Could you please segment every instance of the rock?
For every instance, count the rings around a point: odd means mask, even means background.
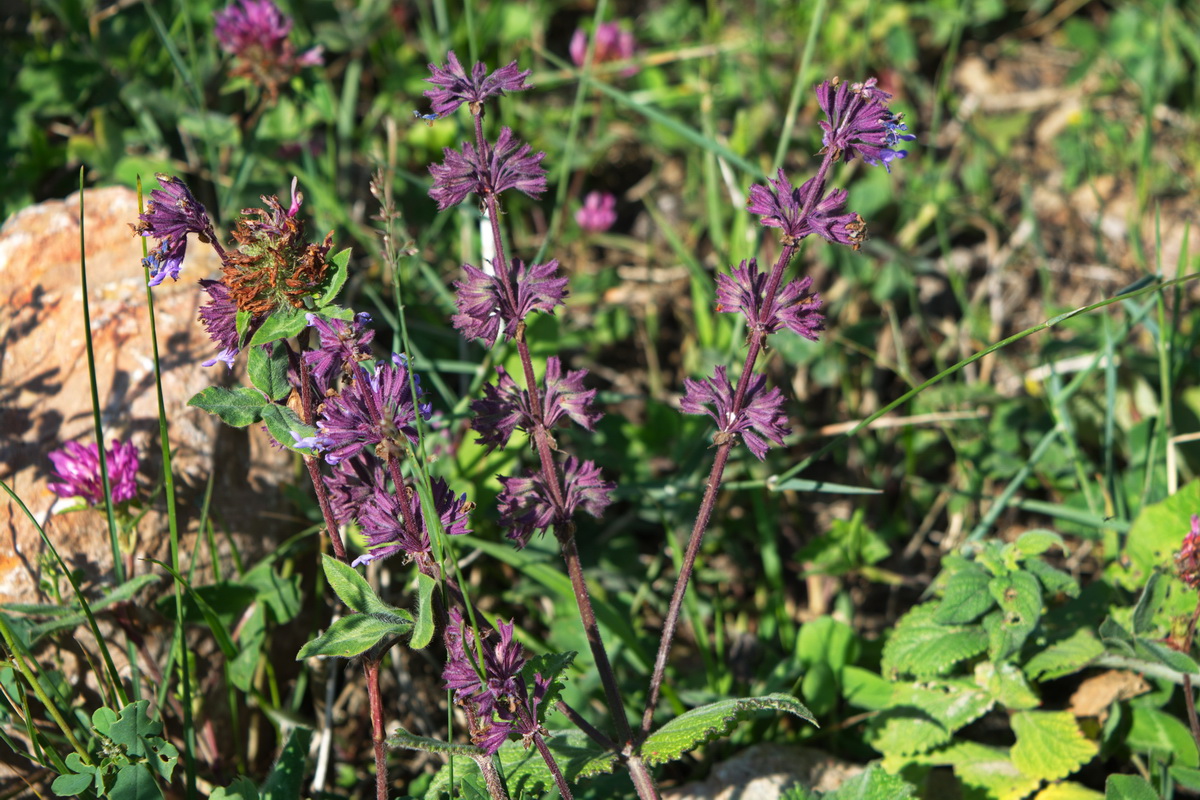
[[[751,747],[728,760],[715,765],[709,777],[704,782],[695,782],[662,793],[663,800],[776,800],[791,788],[798,786],[823,792],[833,791],[848,779],[862,772],[863,767],[836,758],[821,751],[796,745],[762,743]]]
[[[68,564],[82,569],[96,591],[112,578],[112,560],[105,516],[101,509],[54,515],[50,510],[58,499],[45,486],[53,472],[47,453],[72,440],[87,444],[95,441],[81,301],[79,253],[79,195],[48,202],[15,213],[0,230],[0,338],[3,348],[0,384],[0,478],[23,500]],[[154,288],[155,315],[174,468],[183,554],[191,553],[204,489],[210,474],[215,476],[213,507],[247,565],[271,547],[271,513],[282,509],[280,483],[291,475],[291,454],[270,447],[259,429],[235,430],[186,403],[196,392],[214,383],[229,384],[235,379],[223,365],[201,367],[216,351],[196,317],[204,295],[196,280],[216,274],[219,263],[212,249],[191,238],[181,280]],[[169,543],[163,493],[157,406],[141,243],[127,225],[138,217],[135,192],[116,187],[85,191],[85,242],[93,345],[104,436],[134,441],[141,457],[140,490],[152,510],[139,523],[135,556],[169,561]],[[48,602],[38,587],[47,553],[33,525],[10,498],[0,495],[0,602]],[[201,547],[195,576],[211,574],[208,547]],[[134,573],[163,572],[157,566],[135,559]]]

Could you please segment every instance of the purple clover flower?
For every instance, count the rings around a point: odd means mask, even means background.
[[[417,560],[428,559],[431,553],[431,543],[417,492],[407,487],[403,489],[404,499],[388,491],[385,482],[376,482],[360,508],[357,517],[370,551],[353,562],[354,567],[402,552]],[[431,483],[432,496],[435,510],[447,535],[469,534],[468,515],[475,505],[467,501],[466,494],[456,497],[442,478],[434,478]],[[400,502],[407,502],[420,530],[414,532],[406,529]]]
[[[544,532],[554,525],[568,524],[579,507],[598,518],[611,502],[611,494],[616,485],[602,480],[600,469],[593,462],[567,457],[563,472],[564,508],[556,510],[550,490],[541,473],[532,473],[525,478],[498,476],[504,487],[497,499],[499,507],[501,525],[509,529],[507,537],[515,541],[520,549],[527,545],[534,532]]]
[[[214,13],[214,35],[223,50],[235,57],[238,63],[231,74],[245,78],[264,88],[272,99],[277,96],[279,86],[285,83],[303,67],[323,64],[322,47],[316,46],[297,56],[288,36],[293,26],[293,19],[282,13],[272,0],[240,0]]]
[[[812,284],[812,277],[791,281],[769,299],[763,297],[771,274],[759,272],[756,258],[743,262],[729,274],[717,275],[717,312],[740,313],[746,318],[749,329],[771,334],[785,327],[805,338],[815,341],[820,331],[824,330],[824,318],[819,312],[821,301],[820,296],[809,291]]]
[[[342,460],[332,468],[331,474],[325,478],[325,484],[329,491],[330,506],[335,520],[342,525],[356,521],[365,504],[376,490],[386,490],[387,478],[380,460],[361,452]],[[315,447],[320,443],[303,439],[297,441],[297,446]]]
[[[616,22],[600,23],[596,28],[593,64],[599,64],[630,59],[635,55],[635,40],[632,32],[623,30]],[[578,67],[582,67],[585,61],[588,41],[587,33],[581,28],[577,28],[572,37],[569,47],[569,53],[574,64]],[[631,66],[620,73],[625,77],[638,73],[638,66]]]
[[[684,379],[686,393],[681,401],[681,410],[690,414],[708,414],[717,424],[719,433],[713,438],[716,445],[722,445],[732,440],[733,436],[740,434],[747,447],[760,461],[764,459],[768,448],[766,439],[780,446],[784,443],[783,438],[790,432],[783,409],[784,398],[778,386],[765,393],[766,375],[754,374],[749,379],[740,411],[735,413],[733,405],[733,390],[726,374],[726,366],[716,366],[714,377],[698,380]]]
[[[581,229],[588,233],[597,233],[609,230],[616,221],[616,198],[613,194],[593,191],[588,193],[585,197],[583,205],[576,211],[575,220]]]
[[[226,363],[228,368],[232,369],[235,359],[239,352],[239,339],[236,327],[237,306],[225,284],[218,280],[202,279],[198,282],[211,299],[199,309],[198,315],[204,328],[214,343],[221,349],[215,357],[201,363],[206,367],[211,366],[220,361]]]
[[[750,187],[748,198],[748,211],[763,217],[762,225],[778,228],[784,233],[783,241],[785,245],[793,245],[814,232],[829,241],[858,249],[865,236],[865,223],[854,213],[839,214],[847,195],[846,190],[833,190],[819,199],[812,198],[812,194],[825,188],[814,177],[798,188],[793,187],[781,167],[775,179],[768,179],[769,188],[756,184]]]
[[[520,71],[516,60],[488,75],[485,64],[478,62],[474,64],[469,77],[453,51],[447,53],[447,66],[443,68],[435,64],[428,65],[432,77],[425,80],[441,88],[427,90],[423,93],[431,99],[433,112],[442,117],[454,112],[462,103],[467,103],[473,115],[478,116],[482,113],[483,104],[488,98],[503,96],[505,92],[523,91],[532,88],[524,82],[530,71]]]
[[[48,454],[61,482],[48,482],[48,488],[57,495],[64,498],[80,497],[92,505],[104,503],[103,484],[100,468],[98,446],[94,443],[85,446],[75,442],[67,442],[62,449]],[[121,503],[133,499],[137,493],[136,476],[139,464],[137,450],[133,443],[123,443],[114,438],[111,448],[106,451],[106,462],[113,503]]]
[[[375,331],[364,327],[372,321],[370,315],[364,312],[357,314],[352,322],[334,318],[326,318],[310,313],[306,315],[309,325],[317,329],[319,340],[318,348],[304,352],[303,359],[308,364],[319,395],[326,396],[335,393],[339,387],[339,378],[352,376],[357,364],[371,357],[370,342],[374,339]]]
[[[1184,536],[1180,551],[1175,555],[1175,561],[1179,572],[1179,576],[1191,589],[1200,589],[1200,515],[1192,515],[1190,532]]]
[[[518,324],[535,310],[552,313],[555,306],[562,304],[568,281],[566,277],[556,277],[558,260],[527,266],[521,259],[513,258],[510,269],[504,274],[491,275],[469,264],[465,265],[466,280],[455,283],[456,303],[460,313],[451,318],[453,326],[467,339],[480,339],[489,347],[494,345],[503,323],[505,338],[510,340],[515,336]]]
[[[533,198],[539,197],[546,189],[545,169],[540,166],[545,154],[541,152],[531,155],[532,148],[515,137],[510,127],[503,127],[495,145],[484,144],[484,150],[480,153],[473,144],[465,142],[461,153],[450,148],[444,148],[445,160],[443,164],[433,164],[428,168],[435,179],[428,195],[438,203],[439,212],[462,202],[472,191],[482,198],[488,195],[497,195],[509,189],[516,189]]]
[[[892,95],[876,87],[877,79],[872,78],[864,83],[850,84],[826,81],[816,87],[818,103],[829,120],[818,122],[824,131],[822,154],[830,152],[835,160],[841,159],[848,163],[857,155],[870,165],[882,163],[890,173],[890,161],[905,158],[907,151],[894,149],[900,142],[914,140],[915,136],[906,134],[907,127],[902,121],[903,115],[893,115],[887,104]]]
[[[139,215],[139,221],[131,226],[138,235],[160,239],[160,244],[143,259],[143,265],[149,269],[151,275],[150,286],[157,286],[168,276],[177,281],[186,251],[188,233],[197,234],[201,242],[208,243],[217,239],[205,207],[198,202],[187,186],[178,178],[159,173],[155,175],[162,188],[151,191],[145,212]]]
[[[544,731],[537,722],[539,706],[551,685],[551,680],[535,673],[533,697],[529,695],[525,680],[520,673],[527,662],[522,649],[513,639],[513,623],[496,622],[496,638],[486,635],[482,637],[483,661],[481,678],[471,659],[478,653],[474,632],[467,626],[459,609],[455,608],[449,612],[449,620],[443,635],[447,651],[447,661],[442,674],[446,689],[454,690],[456,703],[467,708],[472,722],[471,740],[489,754],[494,754],[509,736],[515,733],[528,737]]]
[[[479,436],[477,443],[486,446],[489,450],[505,446],[516,428],[528,433],[536,424],[529,392],[517,386],[502,366],[497,366],[498,380],[495,385],[485,385],[483,397],[471,403],[471,409],[477,415],[472,426]],[[602,414],[590,408],[597,391],[585,389],[582,382],[587,370],[570,371],[563,375],[560,359],[551,356],[547,361],[544,383],[544,390],[541,394],[543,422],[547,429],[551,429],[568,417],[588,431],[593,431]]]
[[[374,374],[358,373],[353,383],[336,396],[328,398],[324,403],[318,424],[317,446],[324,452],[326,463],[335,464],[357,453],[365,446],[375,446],[376,455],[385,459],[403,452],[402,436],[415,444],[418,440],[415,415],[419,412],[426,421],[431,414],[431,404],[419,402],[423,395],[418,376],[412,375],[418,393],[415,400],[410,385],[408,368],[404,357],[394,354],[391,362],[377,365]]]

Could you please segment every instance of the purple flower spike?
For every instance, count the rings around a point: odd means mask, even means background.
[[[466,102],[474,116],[481,115],[483,103],[489,98],[502,96],[506,92],[522,91],[532,88],[524,82],[530,71],[521,71],[514,61],[490,74],[483,63],[475,63],[469,77],[453,51],[447,53],[447,66],[443,68],[433,64],[428,65],[432,76],[426,80],[441,88],[427,90],[423,93],[431,99],[433,112],[442,117],[453,112]]]
[[[506,445],[514,430],[531,431],[536,423],[528,391],[518,387],[502,366],[497,366],[498,380],[495,386],[489,384],[484,387],[484,397],[471,403],[471,409],[477,415],[472,426],[479,435],[477,443],[486,446],[489,450]],[[568,417],[587,430],[592,431],[602,414],[590,408],[597,391],[584,389],[582,382],[587,370],[570,371],[563,377],[560,359],[551,356],[547,361],[542,398],[542,418],[546,428],[551,429]]]
[[[1180,577],[1191,589],[1200,589],[1200,515],[1192,515],[1190,532],[1185,535],[1180,551],[1174,556]]]
[[[717,424],[719,432],[714,437],[714,444],[722,445],[732,440],[733,435],[741,435],[747,447],[759,460],[763,460],[768,449],[766,439],[778,445],[784,444],[783,437],[790,432],[782,408],[784,399],[781,391],[776,387],[765,393],[766,375],[756,374],[750,377],[743,401],[743,409],[735,414],[733,407],[733,390],[727,377],[725,366],[717,366],[714,377],[697,381],[689,379],[684,380],[686,392],[681,402],[681,410],[690,414],[708,414]]]
[[[509,189],[515,189],[537,199],[546,189],[545,169],[540,166],[545,153],[531,154],[532,148],[515,137],[509,127],[503,127],[495,145],[485,144],[485,151],[480,153],[472,143],[463,143],[462,153],[448,148],[444,149],[445,160],[443,164],[433,164],[428,168],[435,179],[428,195],[438,203],[439,212],[462,202],[472,191],[481,197],[496,195]]]
[[[634,56],[635,42],[632,32],[622,30],[619,24],[612,22],[599,24],[596,29],[593,63],[598,64],[629,59]],[[587,35],[582,28],[577,28],[568,47],[573,63],[578,67],[582,67],[585,61],[588,39]],[[622,75],[626,77],[636,74],[638,69],[635,65],[622,71]]]
[[[576,222],[583,231],[590,233],[597,233],[609,230],[615,222],[617,217],[615,209],[616,203],[616,197],[610,193],[593,192],[586,194],[582,207],[576,212],[575,217]]]
[[[517,325],[535,310],[552,313],[555,306],[563,304],[568,278],[556,277],[558,260],[528,266],[520,259],[513,258],[509,275],[490,275],[471,265],[464,265],[467,280],[455,283],[457,305],[460,313],[452,317],[452,324],[466,339],[480,339],[489,347],[494,345],[503,323],[505,338],[511,340],[516,334]]]
[[[195,198],[188,187],[179,179],[160,173],[155,175],[162,187],[151,191],[145,212],[139,215],[139,221],[131,226],[138,235],[160,239],[160,244],[142,261],[151,271],[150,286],[157,286],[168,276],[177,281],[186,251],[188,233],[195,233],[204,244],[215,240],[216,236],[206,210]]]
[[[236,357],[239,352],[239,339],[236,327],[237,306],[225,284],[217,280],[200,279],[199,283],[209,296],[210,300],[200,308],[198,314],[203,326],[212,340],[221,350],[215,357],[201,364],[206,367],[211,366],[219,361],[226,363],[228,368],[232,369]]]
[[[720,274],[717,278],[717,312],[740,313],[745,317],[749,328],[771,334],[785,327],[806,338],[815,341],[820,331],[824,329],[824,318],[819,312],[821,301],[819,295],[809,292],[813,278],[808,277],[790,282],[772,298],[767,299],[763,297],[770,275],[759,272],[756,258],[743,262],[729,274]]]
[[[326,396],[337,391],[340,377],[351,376],[357,364],[371,357],[370,343],[374,338],[375,331],[364,327],[371,322],[370,314],[358,313],[352,322],[334,318],[327,319],[311,313],[306,316],[309,324],[317,329],[319,336],[319,348],[304,352],[303,357],[311,369],[311,374],[320,395]]]
[[[825,81],[816,87],[818,102],[828,119],[819,123],[824,131],[822,153],[832,153],[834,158],[849,162],[857,155],[870,165],[882,163],[890,173],[890,161],[905,158],[907,151],[893,149],[899,142],[915,140],[915,136],[906,134],[907,127],[902,121],[902,115],[894,115],[886,105],[892,96],[877,87],[875,77],[863,83],[850,84]]]
[[[799,188],[794,188],[781,168],[775,178],[768,181],[770,188],[755,184],[750,187],[748,199],[748,211],[763,217],[762,225],[778,228],[784,233],[783,241],[785,245],[793,245],[814,232],[831,242],[849,246],[857,250],[865,237],[865,223],[854,213],[839,214],[847,195],[846,190],[833,190],[819,199],[813,198],[813,193],[824,188],[813,177]]]
[[[357,453],[365,446],[375,446],[375,452],[381,459],[403,453],[402,437],[414,444],[419,440],[415,424],[418,411],[426,421],[432,411],[429,404],[419,402],[423,394],[418,377],[412,376],[418,392],[415,400],[410,387],[409,371],[403,357],[394,354],[391,363],[378,364],[373,375],[361,375],[339,395],[326,399],[318,424],[320,449],[324,451],[326,463],[335,464]]]
[[[100,468],[98,446],[94,443],[85,446],[75,442],[68,442],[62,449],[48,454],[58,476],[63,482],[48,482],[48,488],[60,497],[69,498],[76,497],[84,499],[91,505],[98,505],[104,502],[103,483]],[[136,477],[139,464],[136,446],[131,443],[123,443],[114,438],[111,448],[106,451],[106,462],[113,503],[120,503],[133,499],[137,492]]]
[[[304,66],[320,66],[323,62],[321,46],[316,46],[297,56],[288,36],[293,26],[293,19],[282,13],[272,0],[240,0],[215,13],[214,34],[223,50],[235,57],[237,64],[230,74],[245,78],[265,89],[273,99],[277,94],[279,86],[285,83]]]
[[[497,499],[502,526],[509,528],[508,537],[516,542],[518,547],[525,547],[535,531],[543,533],[553,525],[569,523],[577,508],[581,508],[593,516],[599,517],[611,502],[611,493],[615,488],[614,484],[602,480],[600,469],[592,462],[568,457],[564,467],[563,482],[566,502],[560,513],[556,511],[550,491],[541,473],[534,473],[524,478],[502,476],[498,478],[504,487]]]
[[[386,488],[387,480],[382,464],[379,460],[360,452],[339,462],[325,480],[326,485],[329,490],[331,508],[335,519],[339,524],[347,524],[358,519],[358,515],[374,492]]]
[[[371,552],[355,560],[355,566],[403,552],[414,558],[428,557],[431,552],[431,542],[422,512],[418,493],[409,487],[404,489],[405,500],[387,490],[385,483],[376,481],[372,491],[358,511],[358,520]],[[468,515],[475,505],[466,501],[466,494],[456,497],[442,478],[434,478],[431,484],[432,496],[435,510],[447,535],[469,534]],[[406,528],[400,506],[400,502],[407,502],[419,528],[415,533]]]

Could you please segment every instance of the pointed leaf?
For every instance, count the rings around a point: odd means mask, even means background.
[[[904,615],[892,631],[883,651],[882,673],[885,678],[897,678],[902,674],[920,678],[935,677],[947,673],[954,664],[984,652],[988,644],[987,634],[978,626],[941,625],[934,618],[939,604],[934,602],[917,606]]]
[[[1019,652],[1028,637],[1036,627],[1041,615],[1042,607],[1041,586],[1035,577],[1027,572],[1014,572],[993,578],[988,585],[989,592],[1000,607],[1000,614],[989,614],[985,621],[985,628],[989,635],[989,652],[993,661],[1004,661]]]
[[[791,695],[778,693],[759,697],[725,700],[690,710],[670,721],[649,736],[639,749],[648,764],[655,765],[674,760],[683,754],[707,742],[728,734],[739,720],[743,719],[760,710],[773,710],[789,712],[813,724],[817,724],[807,708]]]
[[[432,578],[424,573],[418,573],[418,599],[416,619],[412,635],[409,642],[409,646],[418,650],[426,647],[432,639],[435,627],[433,619],[433,610],[432,595],[438,583]]]
[[[330,586],[346,606],[355,611],[362,613],[388,615],[401,611],[385,603],[380,599],[366,580],[351,566],[327,554],[322,554],[322,565],[325,576]]]
[[[258,796],[263,800],[288,800],[304,796],[303,780],[307,772],[307,756],[312,736],[312,729],[294,726],[290,731],[283,749],[262,786]]]
[[[1151,754],[1156,759],[1193,768],[1200,765],[1197,747],[1187,726],[1173,715],[1143,703],[1132,705],[1132,724],[1126,738],[1126,745],[1135,752]]]
[[[316,435],[317,430],[314,426],[305,425],[297,414],[285,405],[275,404],[264,405],[261,411],[261,417],[271,435],[279,444],[288,449],[306,455],[314,455],[314,451],[310,448],[297,446],[297,441]]]
[[[973,562],[965,562],[963,566],[955,570],[950,576],[945,586],[942,598],[933,617],[938,624],[963,624],[973,622],[989,610],[995,605],[995,601],[988,593],[989,574],[984,568]]]
[[[351,253],[351,248],[346,248],[327,260],[327,263],[333,266],[334,270],[328,278],[325,291],[319,298],[315,298],[316,307],[322,308],[333,302],[345,283],[348,273],[348,264]]]
[[[386,639],[407,634],[412,628],[411,621],[398,621],[394,616],[380,616],[369,614],[355,614],[335,620],[325,632],[303,646],[297,655],[297,660],[316,655],[349,658],[360,654]]]
[[[1011,751],[1012,761],[1024,775],[1050,781],[1062,779],[1072,774],[1098,754],[1098,744],[1084,737],[1073,715],[1068,712],[1025,711],[1014,714],[1010,719],[1016,739]]]
[[[289,395],[292,388],[287,379],[288,361],[286,351],[281,342],[273,342],[268,353],[266,348],[254,347],[249,349],[247,370],[249,379],[257,389],[273,400],[281,400]]]
[[[299,309],[284,305],[268,315],[263,323],[254,334],[247,347],[256,346],[295,336],[301,332],[307,325],[306,313],[304,309]]]
[[[263,408],[268,406],[269,402],[257,389],[249,387],[238,387],[232,390],[217,386],[211,386],[198,393],[189,400],[188,405],[202,409],[217,416],[224,422],[233,427],[245,427],[260,420]]]
[[[1063,538],[1057,533],[1047,530],[1030,530],[1021,534],[1013,544],[1018,552],[1025,557],[1040,555],[1053,547],[1057,547],[1065,552],[1066,548]]]
[[[1086,628],[1080,628],[1069,637],[1053,644],[1033,656],[1025,663],[1024,670],[1029,677],[1039,681],[1056,679],[1081,670],[1104,653],[1104,647],[1093,632]]]

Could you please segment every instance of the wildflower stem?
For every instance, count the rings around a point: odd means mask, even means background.
[[[376,772],[376,792],[377,800],[388,800],[388,787],[386,757],[387,752],[384,731],[382,699],[379,683],[380,663],[378,658],[364,659],[364,668],[369,698],[372,729],[372,739]]]
[[[548,747],[540,733],[533,733],[533,743],[543,758],[558,788],[563,800],[574,800],[568,784]]]
[[[346,562],[347,556],[338,525],[331,506],[328,489],[320,472],[318,460],[312,456],[302,456],[303,460],[314,488],[335,556],[341,561]],[[307,425],[314,425],[316,417],[315,401],[309,367],[303,356],[303,352],[307,347],[307,335],[301,335],[298,340],[300,352],[296,362],[299,368],[301,392],[301,405],[303,413],[303,422]]]

